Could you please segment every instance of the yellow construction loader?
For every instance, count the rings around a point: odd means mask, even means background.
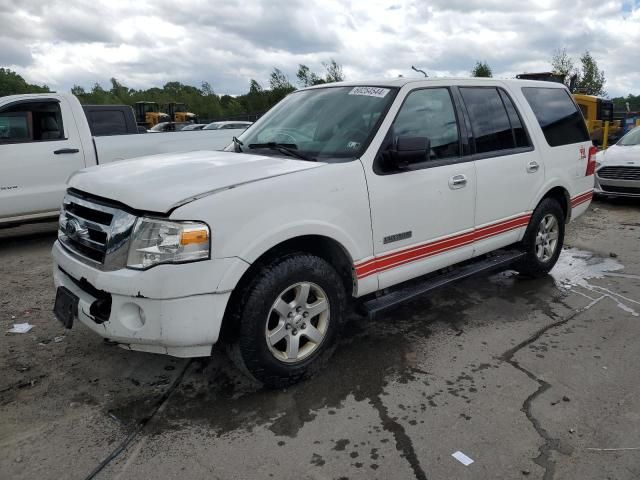
[[[148,129],[162,122],[166,122],[170,120],[169,115],[160,111],[159,105],[156,102],[140,101],[135,103],[136,120],[138,124],[147,128]]]
[[[596,96],[579,93],[579,89],[575,89],[576,75],[570,78],[569,89],[576,103],[581,110],[585,119],[590,136],[594,143],[605,147],[613,140],[617,139],[622,132],[621,121],[613,119],[613,101]],[[561,83],[565,83],[566,76],[552,72],[541,72],[539,73],[527,73],[516,75],[516,78],[533,80],[550,81]]]
[[[187,111],[187,106],[183,103],[171,102],[166,104],[164,109],[166,114],[170,117],[171,121],[176,122],[192,122],[197,123],[198,119],[196,114]]]

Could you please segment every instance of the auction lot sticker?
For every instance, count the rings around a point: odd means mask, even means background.
[[[354,88],[349,92],[349,96],[350,95],[370,96],[375,97],[382,98],[386,96],[390,90],[386,88],[375,87],[365,86],[359,86]]]

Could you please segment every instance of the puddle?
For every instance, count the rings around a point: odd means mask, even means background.
[[[263,389],[242,375],[221,352],[217,352],[209,359],[197,360],[163,409],[163,413],[147,429],[152,435],[169,430],[179,430],[188,425],[207,426],[206,431],[215,436],[241,431],[250,432],[257,426],[265,426],[279,436],[295,437],[304,424],[314,420],[320,411],[326,409],[330,415],[347,402],[367,402],[386,394],[384,390],[390,381],[409,381],[413,379],[411,363],[411,356],[407,354],[412,342],[406,338],[408,332],[401,328],[388,328],[384,325],[377,325],[381,330],[374,335],[369,334],[362,326],[363,320],[355,318],[347,326],[349,338],[342,342],[338,350],[331,360],[331,365],[311,380],[286,389],[272,390]],[[111,410],[120,415],[136,411],[136,404],[113,405]],[[429,336],[428,331],[422,330],[423,339]],[[413,335],[420,334],[414,330]]]
[[[262,389],[239,372],[219,350],[209,359],[197,360],[152,425],[147,426],[150,434],[160,434],[167,430],[177,430],[196,425],[215,437],[251,431],[258,426],[264,426],[279,436],[296,437],[301,428],[325,410],[330,415],[348,403],[366,402],[379,410],[383,405],[382,398],[393,394],[393,386],[398,383],[431,381],[431,373],[424,370],[424,363],[419,360],[419,352],[429,351],[432,334],[450,336],[472,335],[474,328],[496,322],[490,311],[484,316],[471,315],[473,309],[494,298],[501,307],[503,321],[521,321],[524,311],[533,309],[545,312],[556,297],[562,297],[565,291],[587,296],[594,302],[606,297],[614,299],[622,309],[637,315],[630,306],[635,302],[588,282],[623,269],[623,265],[613,258],[600,258],[587,251],[565,249],[551,275],[538,279],[524,279],[512,271],[470,279],[409,302],[373,321],[352,315],[346,325],[338,349],[325,370],[311,380],[286,389],[277,391]],[[111,408],[121,417],[137,418],[140,409],[148,408],[148,403],[122,401]],[[452,379],[451,390],[462,380]]]
[[[603,278],[609,274],[616,276],[623,275],[614,273],[621,270],[625,267],[614,258],[605,258],[596,256],[592,253],[573,248],[566,248],[562,253],[556,265],[550,273],[559,289],[568,290],[591,299],[593,304],[604,298],[608,298],[614,301],[618,308],[636,317],[640,315],[636,310],[640,304],[637,300],[632,299],[614,291],[601,286],[592,284],[590,280]],[[574,288],[581,287],[595,295],[587,295]],[[587,305],[588,309],[592,304]]]
[[[625,267],[614,258],[595,257],[593,253],[573,248],[566,248],[562,252],[557,263],[550,274],[554,279],[559,288],[570,289],[573,287],[589,285],[588,280],[603,278],[607,273],[621,270]]]

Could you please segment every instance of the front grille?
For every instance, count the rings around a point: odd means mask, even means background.
[[[597,173],[598,177],[605,179],[620,180],[640,180],[640,167],[626,166],[606,166],[599,169]]]
[[[625,194],[631,194],[640,195],[640,188],[636,187],[625,187],[617,186],[601,185],[602,190],[606,192]]]
[[[113,218],[112,214],[102,211],[93,209],[76,203],[71,202],[66,205],[68,212],[94,222],[98,223],[102,225],[109,226]]]
[[[61,211],[58,238],[63,246],[81,260],[97,268],[105,270],[116,270],[125,266],[127,249],[131,233],[136,217],[115,206],[80,197],[72,193],[68,193],[65,197]]]

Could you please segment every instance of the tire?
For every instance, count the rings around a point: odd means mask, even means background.
[[[554,198],[545,198],[539,204],[533,213],[521,244],[526,256],[515,265],[516,270],[521,274],[536,278],[546,275],[556,264],[562,249],[565,231],[565,215],[559,203]],[[554,223],[555,229],[544,232]],[[553,244],[554,235],[556,240]]]
[[[310,377],[323,368],[335,350],[345,311],[346,293],[342,279],[333,267],[323,259],[306,253],[298,253],[279,258],[260,268],[249,283],[236,298],[230,320],[235,323],[236,336],[231,346],[231,357],[238,367],[269,388],[282,388]]]

